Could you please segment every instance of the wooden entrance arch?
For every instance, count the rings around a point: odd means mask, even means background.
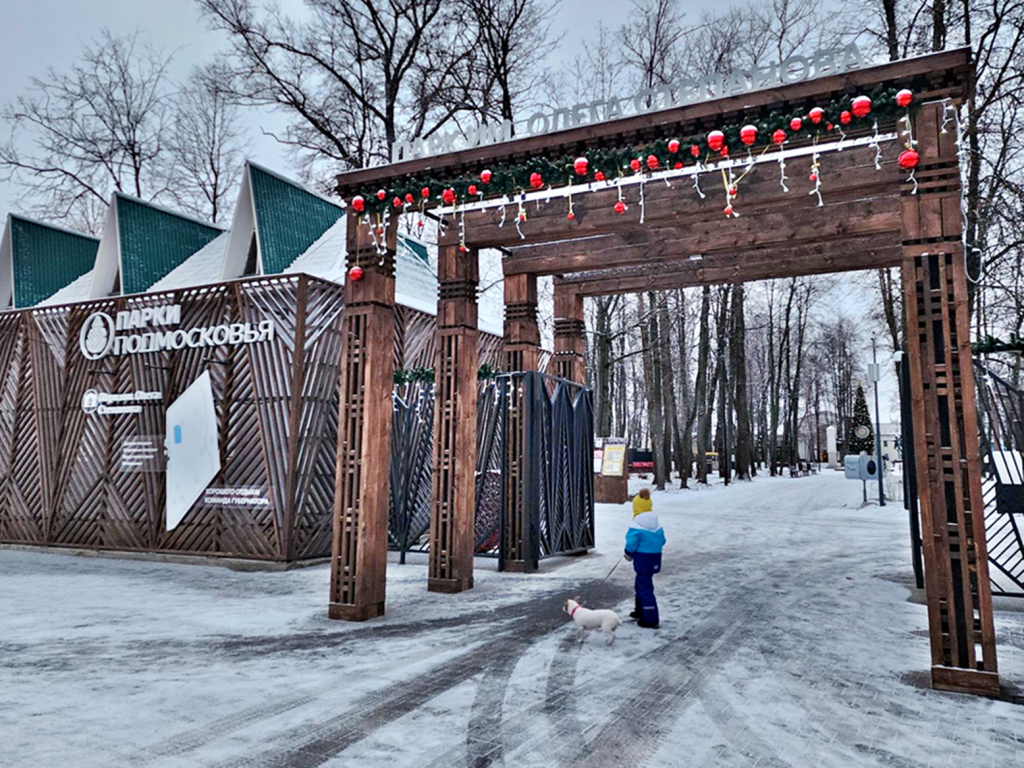
[[[791,191],[784,195],[775,165],[760,166],[744,184],[737,203],[740,218],[723,220],[724,195],[705,174],[706,199],[692,193],[688,183],[646,185],[642,225],[636,214],[636,189],[627,215],[614,212],[615,189],[596,191],[574,198],[575,220],[567,223],[565,198],[531,201],[521,233],[494,208],[465,212],[465,240],[452,225],[439,242],[434,485],[430,544],[429,589],[456,592],[472,587],[476,388],[476,304],[478,248],[504,250],[506,366],[511,370],[534,370],[538,364],[537,277],[555,275],[556,374],[575,381],[583,380],[583,297],[895,266],[903,275],[932,657],[932,683],[937,688],[988,695],[999,693],[981,494],[978,431],[971,360],[956,128],[949,109],[965,100],[973,75],[969,51],[960,49],[801,83],[473,149],[339,175],[338,190],[345,199],[419,174],[476,175],[487,166],[645,143],[658,138],[707,132],[757,113],[797,111],[884,87],[912,89],[918,105],[912,121],[921,158],[915,187],[896,163],[899,141],[882,142],[880,167],[873,147],[850,145],[823,158],[823,206],[807,189],[805,165],[792,172]],[[365,278],[345,285],[344,344],[330,616],[363,620],[383,612],[391,403],[394,226],[385,232],[383,253],[364,220],[352,213],[349,224],[349,261],[365,268]],[[878,130],[896,132],[895,120]]]

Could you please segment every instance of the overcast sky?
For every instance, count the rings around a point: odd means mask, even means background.
[[[7,103],[26,92],[33,76],[43,77],[48,67],[64,69],[75,60],[84,42],[96,37],[107,27],[116,35],[130,34],[137,29],[158,48],[175,53],[172,74],[177,79],[184,78],[194,65],[208,60],[225,47],[223,36],[206,28],[193,0],[37,0],[32,2],[0,1],[4,13],[0,30],[0,103]],[[589,43],[588,36],[600,17],[610,28],[617,28],[627,20],[630,4],[622,0],[563,0],[556,22],[557,28],[567,32],[557,54],[569,61]],[[253,159],[286,173],[290,171],[287,158],[273,139],[262,136],[261,128],[273,129],[282,125],[282,116],[252,111],[247,113],[255,149]],[[17,209],[17,189],[0,181],[0,216]],[[301,0],[278,0],[281,8],[301,10]],[[697,13],[707,2],[683,0],[683,5]],[[0,125],[5,137],[8,129]]]
[[[96,37],[106,27],[118,36],[139,30],[159,48],[175,52],[172,74],[175,79],[184,78],[194,65],[208,60],[224,47],[224,37],[207,29],[192,0],[36,0],[27,2],[1,0],[4,19],[0,33],[0,103],[7,103],[26,91],[33,76],[44,76],[48,67],[65,68],[75,60],[84,42]],[[627,22],[632,5],[626,0],[564,0],[555,22],[556,31],[566,30],[556,55],[567,63],[593,42],[591,33],[599,20],[614,31]],[[253,159],[288,175],[291,171],[287,157],[273,140],[261,135],[261,128],[274,129],[283,124],[281,115],[251,111],[245,113],[254,147]],[[868,288],[856,287],[844,296],[844,311],[862,327]],[[0,221],[8,211],[18,210],[16,189],[0,181]],[[887,410],[896,418],[895,401],[894,382],[883,383],[882,420],[888,420]],[[681,0],[690,18],[695,18],[703,8],[714,4],[703,0]],[[301,0],[279,0],[283,8],[301,9]],[[866,349],[870,349],[870,331],[864,330]]]

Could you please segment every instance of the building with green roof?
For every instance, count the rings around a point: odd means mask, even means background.
[[[0,243],[0,309],[21,309],[37,305],[93,269],[100,240],[95,237],[37,221],[18,214],[10,214],[7,218]]]

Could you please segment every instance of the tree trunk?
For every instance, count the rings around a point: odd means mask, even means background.
[[[671,462],[665,461],[668,466],[674,465],[681,474],[683,460],[681,451],[679,421],[676,393],[676,387],[672,354],[672,338],[667,294],[662,294],[657,297],[658,301],[657,317],[661,338],[659,349],[661,360],[663,402],[666,426],[665,433],[665,451],[666,459],[671,458]],[[671,480],[670,471],[668,475]]]
[[[707,484],[706,456],[710,438],[710,416],[708,402],[707,383],[710,340],[709,326],[710,302],[710,286],[703,287],[700,316],[700,330],[698,352],[698,363],[694,396],[698,427],[696,459],[697,463],[696,476],[699,483]]]
[[[662,399],[660,393],[660,363],[658,353],[658,331],[656,317],[654,311],[646,311],[643,295],[638,293],[638,310],[640,317],[640,325],[642,345],[642,353],[651,449],[654,466],[654,479],[657,490],[664,490],[666,481],[664,449],[664,420],[662,410]]]
[[[692,431],[695,413],[690,392],[689,373],[689,353],[686,317],[687,311],[685,290],[680,290],[677,295],[677,313],[679,320],[679,333],[680,387],[681,395],[679,408],[682,418],[680,441],[680,488],[688,488],[688,479],[692,476],[693,447],[692,442]]]
[[[752,453],[751,428],[747,387],[747,375],[745,341],[745,299],[744,286],[740,284],[733,287],[732,308],[732,321],[729,345],[734,386],[734,399],[736,418],[735,457],[735,472],[738,479],[749,480],[751,476]]]

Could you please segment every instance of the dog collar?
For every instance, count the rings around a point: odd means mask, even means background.
[[[576,611],[581,607],[580,604],[577,604],[570,613],[570,617],[573,618]]]

